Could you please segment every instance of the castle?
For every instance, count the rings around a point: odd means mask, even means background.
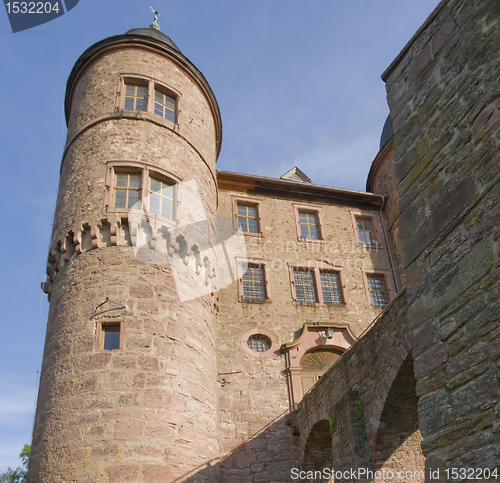
[[[498,324],[500,284],[499,161],[500,109],[496,65],[500,43],[500,9],[494,0],[443,0],[383,75],[391,114],[382,133],[381,147],[369,173],[366,193],[315,184],[296,167],[277,179],[218,171],[216,163],[222,140],[222,123],[216,99],[205,77],[155,23],[93,44],[77,61],[67,82],[65,107],[68,131],[44,289],[49,296],[50,308],[28,478],[28,482],[199,482],[366,481],[496,479],[500,459],[499,388],[500,329]],[[454,470],[474,471],[464,476]]]

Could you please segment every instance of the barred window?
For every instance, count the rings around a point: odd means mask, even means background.
[[[389,302],[389,296],[386,284],[383,276],[371,275],[367,276],[368,289],[370,294],[371,302],[373,306],[381,307],[385,307]]]
[[[293,271],[294,277],[294,282],[296,298],[297,302],[310,303],[317,303],[318,299],[315,280],[314,270],[311,270],[299,268],[295,268]]]
[[[325,304],[343,304],[344,302],[341,283],[339,273],[338,271],[320,271],[320,276],[323,299]]]
[[[257,265],[249,264],[246,271],[243,275],[242,279],[243,289],[243,299],[246,301],[264,301],[266,297],[265,276],[263,267]]]
[[[237,208],[237,213],[238,229],[245,233],[257,233],[259,232],[257,212],[257,206],[246,205],[238,203]]]
[[[369,219],[356,218],[356,224],[359,238],[359,242],[364,245],[374,245],[376,244],[373,232],[372,223]]]
[[[259,352],[264,352],[268,351],[271,347],[272,343],[270,339],[266,336],[259,334],[251,335],[247,341],[248,347],[254,351]]]
[[[317,214],[299,211],[299,224],[301,236],[302,238],[306,239],[319,240],[318,219]]]

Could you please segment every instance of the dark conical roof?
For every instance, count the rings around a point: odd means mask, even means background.
[[[153,28],[136,28],[130,30],[125,33],[125,35],[131,35],[147,37],[152,38],[163,43],[167,45],[178,52],[181,53],[180,49],[177,46],[169,37],[158,30]]]
[[[388,116],[383,127],[383,128],[380,141],[380,148],[381,150],[386,143],[393,135],[393,124],[390,115],[388,115]]]

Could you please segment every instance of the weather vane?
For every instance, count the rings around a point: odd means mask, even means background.
[[[161,30],[160,29],[158,22],[157,23],[159,15],[160,16],[159,12],[154,9],[152,8],[154,7],[150,7],[150,9],[155,15],[153,23],[149,27],[157,30]]]

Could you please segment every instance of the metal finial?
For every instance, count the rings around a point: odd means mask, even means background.
[[[150,9],[155,15],[153,23],[149,27],[157,30],[160,31],[160,27],[158,23],[158,17],[160,16],[159,12],[154,9],[152,8],[154,7],[150,7]]]

